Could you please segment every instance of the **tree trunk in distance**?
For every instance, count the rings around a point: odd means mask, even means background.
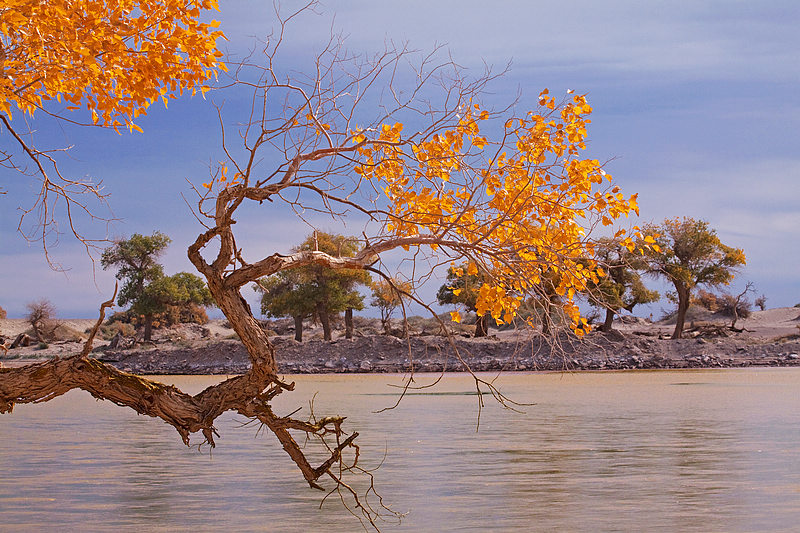
[[[153,315],[148,314],[144,316],[145,321],[144,328],[144,342],[151,342],[152,333],[152,329]]]
[[[678,309],[676,319],[676,324],[675,329],[671,338],[674,339],[678,339],[682,338],[682,332],[684,327],[685,319],[690,303],[690,292],[688,288],[681,283],[676,283],[675,285],[679,300],[678,305]]]
[[[615,313],[612,309],[606,309],[606,315],[605,320],[603,324],[599,329],[604,332],[612,331],[613,327],[613,320]]]
[[[353,338],[354,327],[353,324],[353,308],[348,308],[345,312],[345,338],[349,339]]]
[[[294,315],[295,333],[295,340],[298,342],[302,342],[303,326],[303,319],[302,315]]]
[[[476,327],[474,336],[477,338],[487,336],[488,332],[488,328],[489,316],[487,313],[482,316],[477,317],[476,323]]]
[[[551,330],[550,305],[550,301],[544,301],[544,307],[541,320],[542,320],[542,335],[549,335]]]
[[[317,304],[317,313],[323,328],[324,341],[328,341],[332,340],[330,322],[328,311],[321,304]]]

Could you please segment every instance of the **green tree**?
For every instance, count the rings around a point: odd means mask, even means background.
[[[315,302],[313,292],[310,283],[304,283],[302,268],[282,271],[272,276],[260,279],[253,287],[262,294],[261,303],[261,314],[276,318],[290,316],[294,319],[295,327],[295,340],[302,343],[303,327],[303,320],[313,314],[315,310]]]
[[[654,302],[661,298],[658,292],[647,289],[642,281],[639,271],[646,270],[647,264],[643,258],[630,251],[618,242],[610,239],[604,239],[599,242],[595,257],[603,269],[606,275],[600,278],[599,283],[590,283],[587,292],[590,304],[606,311],[604,323],[600,327],[600,331],[611,331],[613,327],[613,317],[623,309],[631,312],[636,305]]]
[[[203,280],[195,275],[183,272],[167,277],[157,260],[163,253],[171,241],[169,237],[157,231],[150,236],[133,235],[128,239],[118,241],[104,251],[101,257],[102,268],[118,267],[116,278],[124,281],[117,300],[118,305],[123,306],[130,304],[133,313],[144,317],[144,341],[151,341],[153,320],[155,316],[166,311],[170,305],[182,307],[193,305],[207,306],[213,304],[213,299]]]
[[[447,277],[447,283],[443,284],[437,292],[437,300],[440,305],[461,305],[469,311],[477,313],[477,303],[480,289],[486,278],[486,274],[479,270],[473,263],[465,263],[457,267],[449,267]],[[476,318],[475,337],[483,337],[488,334],[488,330],[490,314],[486,313]]]
[[[355,289],[360,285],[368,286],[372,283],[369,275],[365,270],[347,269],[333,269],[322,264],[312,263],[299,268],[283,271],[273,276],[260,279],[256,287],[263,291],[262,302],[262,313],[272,317],[291,316],[295,319],[295,339],[302,341],[302,318],[312,315],[318,318],[323,327],[324,340],[332,340],[331,318],[342,312],[345,312],[345,337],[350,338],[353,332],[352,319],[352,311],[364,309],[363,296]],[[333,257],[353,257],[359,250],[358,242],[354,238],[320,232],[313,232],[294,252],[310,251],[317,252]]]
[[[736,268],[745,264],[746,260],[743,250],[724,245],[706,221],[686,217],[682,218],[666,219],[661,225],[644,227],[643,233],[655,237],[656,246],[645,251],[649,274],[663,277],[674,285],[678,304],[676,324],[672,339],[681,338],[686,316],[691,300],[691,291],[700,285],[713,286],[726,285],[733,279]]]

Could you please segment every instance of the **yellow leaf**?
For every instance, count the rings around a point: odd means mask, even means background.
[[[462,318],[459,312],[457,311],[454,311],[450,312],[451,319],[453,322],[460,323]]]
[[[462,291],[462,289],[454,289],[453,288],[452,293],[454,296],[458,296]]]
[[[469,275],[476,275],[478,274],[478,270],[477,266],[474,262],[470,262],[468,266],[468,270],[467,271]]]

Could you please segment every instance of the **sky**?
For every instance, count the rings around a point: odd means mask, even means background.
[[[641,218],[629,222],[640,225],[678,216],[706,219],[725,244],[744,249],[748,260],[729,290],[737,292],[749,280],[772,308],[800,304],[800,201],[800,33],[800,9],[794,0],[661,2],[621,1],[436,1],[371,2],[330,0],[288,26],[283,68],[302,68],[330,35],[331,29],[346,36],[345,47],[360,54],[382,50],[385,42],[405,42],[423,52],[439,46],[467,71],[479,75],[487,64],[501,70],[510,61],[512,69],[490,88],[485,100],[499,105],[520,95],[519,106],[533,108],[540,91],[585,93],[594,110],[589,131],[589,153],[603,161],[625,193],[639,193]],[[88,234],[118,238],[161,230],[174,240],[163,259],[166,272],[193,271],[185,250],[202,229],[187,204],[192,194],[190,185],[207,181],[210,163],[221,159],[219,124],[213,102],[222,106],[225,124],[234,125],[243,111],[243,93],[211,93],[207,99],[187,97],[171,102],[168,110],[156,104],[139,123],[145,133],[117,135],[107,129],[74,127],[38,116],[31,122],[39,146],[73,146],[59,161],[68,174],[102,181],[115,222],[108,226],[100,222],[82,221]],[[19,208],[32,203],[38,182],[0,168],[0,186],[8,192],[0,197],[0,304],[12,318],[25,316],[27,303],[43,298],[51,299],[62,317],[91,317],[113,290],[113,273],[102,270],[70,236],[64,235],[49,254],[65,271],[51,270],[39,242],[28,243],[17,232]],[[270,2],[221,0],[221,12],[214,15],[228,39],[221,47],[234,58],[241,57],[276,23]],[[273,208],[239,230],[240,245],[255,254],[290,251],[311,229],[285,209]],[[671,305],[664,301],[643,310],[657,314]],[[249,292],[245,295],[258,311],[257,297]],[[302,4],[284,1],[284,12]],[[11,141],[3,131],[0,141],[4,147]]]

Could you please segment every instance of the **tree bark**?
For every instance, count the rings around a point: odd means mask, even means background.
[[[302,342],[303,328],[303,315],[294,315],[295,333],[295,340],[298,342]]]
[[[683,283],[675,282],[676,291],[678,295],[678,308],[676,318],[676,325],[671,338],[674,339],[678,339],[682,338],[682,334],[684,327],[686,315],[690,304],[690,290]]]
[[[353,308],[348,308],[345,312],[344,318],[345,322],[345,338],[349,339],[353,338],[354,327],[353,322]]]

